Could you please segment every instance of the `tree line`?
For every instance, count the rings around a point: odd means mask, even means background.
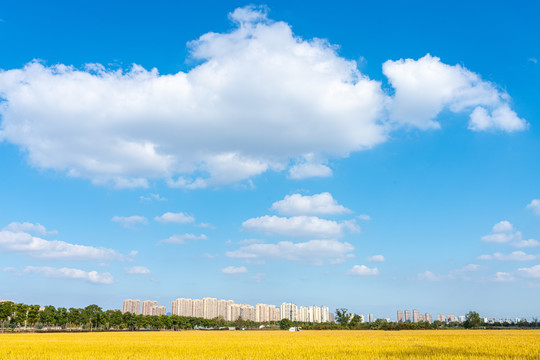
[[[288,319],[272,322],[257,322],[240,318],[234,321],[225,321],[222,317],[211,319],[170,315],[137,315],[128,312],[123,313],[119,310],[105,310],[94,304],[81,308],[71,308],[48,306],[41,309],[39,305],[29,305],[21,303],[0,302],[0,313],[1,331],[20,331],[24,330],[41,331],[99,331],[144,329],[151,330],[182,330],[198,328],[209,329],[228,328],[245,329],[255,329],[263,325],[267,328],[275,328],[288,329],[292,327],[300,327],[306,330],[336,330],[340,329],[363,330],[406,330],[468,328],[540,328],[540,322],[536,318],[529,322],[524,320],[516,324],[504,323],[482,324],[479,314],[472,311],[468,313],[464,323],[454,322],[447,323],[439,321],[430,322],[407,323],[389,322],[385,319],[378,319],[370,323],[362,322],[361,316],[349,313],[343,308],[335,310],[335,322],[319,323],[296,322]]]
[[[235,321],[226,321],[222,318],[209,319],[171,315],[161,315],[157,316],[147,315],[137,315],[128,312],[123,313],[119,310],[104,310],[97,305],[93,304],[83,308],[68,308],[62,307],[56,308],[52,305],[46,306],[41,310],[39,305],[29,305],[21,303],[3,302],[0,305],[0,320],[3,333],[6,329],[11,331],[32,330],[41,330],[92,331],[137,329],[160,330],[180,330],[198,328],[210,329],[221,328],[257,328],[261,325],[273,325],[277,328],[279,322],[269,322],[259,323],[239,318]]]

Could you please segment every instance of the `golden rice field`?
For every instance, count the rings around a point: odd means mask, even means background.
[[[478,330],[446,331],[310,331],[295,332],[281,331],[213,331],[86,333],[36,334],[0,334],[0,356],[1,360],[16,359],[178,359],[522,359],[540,359],[540,331],[528,330],[504,330],[500,331]]]

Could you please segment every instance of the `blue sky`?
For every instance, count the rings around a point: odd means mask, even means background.
[[[395,310],[417,308],[422,312],[463,314],[472,309],[486,316],[539,316],[535,300],[540,294],[540,173],[539,86],[539,35],[535,17],[539,9],[535,2],[387,2],[383,4],[295,2],[272,1],[257,6],[242,2],[199,2],[192,4],[101,2],[74,6],[72,2],[6,2],[0,8],[0,35],[2,39],[0,85],[0,297],[28,303],[83,306],[94,302],[106,308],[119,308],[123,298],[153,299],[168,307],[176,297],[215,297],[253,304],[291,301],[302,305],[319,304],[395,318]]]

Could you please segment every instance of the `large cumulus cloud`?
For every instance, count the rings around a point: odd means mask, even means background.
[[[424,129],[437,127],[436,116],[446,108],[458,112],[472,112],[469,127],[473,130],[493,130],[514,131],[524,129],[527,124],[510,109],[508,94],[463,67],[443,64],[438,58],[429,56],[416,60],[409,59],[385,63],[383,71],[396,91],[394,96],[386,94],[379,83],[360,73],[355,62],[339,56],[334,45],[320,39],[302,39],[295,35],[288,24],[270,20],[263,8],[245,7],[228,14],[236,26],[228,33],[207,33],[189,44],[192,56],[201,63],[189,71],[160,76],[157,69],[148,70],[134,64],[128,72],[107,69],[98,64],[89,64],[83,70],[61,64],[49,66],[34,61],[22,68],[0,72],[0,114],[1,118],[0,139],[15,144],[25,151],[31,164],[37,167],[65,172],[70,176],[87,178],[98,184],[108,184],[118,187],[145,187],[150,179],[164,179],[170,186],[192,188],[215,186],[243,181],[269,170],[290,171],[289,178],[332,175],[327,160],[372,147],[386,140],[392,128],[406,124]]]

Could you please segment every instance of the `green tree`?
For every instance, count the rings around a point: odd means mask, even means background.
[[[350,319],[350,315],[346,312],[349,311],[345,308],[339,308],[341,309],[336,309],[335,318],[336,316],[336,322],[343,326],[344,326],[348,323]]]
[[[68,322],[68,311],[66,308],[62,307],[58,308],[57,310],[55,323],[65,329],[66,326]]]
[[[74,324],[78,326],[82,323],[81,316],[81,309],[75,308],[69,308],[69,311],[67,315],[67,319],[69,324],[70,331],[73,324]]]
[[[27,305],[23,303],[19,303],[14,305],[14,309],[13,322],[20,327],[23,323],[26,325],[27,318],[28,312],[28,305]]]
[[[40,306],[38,305],[30,305],[28,308],[27,320],[29,324],[31,324],[33,327],[39,320]]]
[[[7,301],[5,301],[0,303],[0,320],[2,323],[2,333],[4,332],[4,328],[5,322],[6,321],[12,316],[14,309],[13,304],[14,306],[13,302]]]
[[[481,326],[481,319],[478,313],[473,311],[471,311],[466,315],[466,319],[463,325],[464,327],[468,329],[473,328],[477,328]]]
[[[103,313],[102,308],[94,304],[88,306],[83,309],[81,315],[83,322],[89,324],[91,331],[94,326],[96,327],[102,323],[103,315]]]
[[[280,329],[284,330],[288,329],[293,326],[293,322],[289,319],[287,318],[283,318],[279,323]]]
[[[55,325],[57,320],[57,311],[55,307],[51,305],[47,305],[49,306],[45,306],[44,310],[40,312],[39,317],[39,321],[44,325],[48,326]]]

